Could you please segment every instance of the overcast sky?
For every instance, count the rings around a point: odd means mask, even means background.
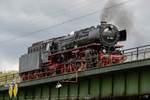
[[[70,33],[72,31],[78,30],[82,28],[85,28],[90,26],[99,24],[103,10],[106,6],[106,4],[112,0],[104,0],[0,0],[0,70],[18,70],[18,62],[19,56],[27,52],[27,47],[31,45],[34,42],[54,37],[59,36]],[[149,35],[150,30],[149,25],[150,27],[150,20],[149,22],[150,14],[149,7],[150,1],[148,0],[129,0],[129,1],[115,8],[116,9],[122,10],[122,6],[128,13],[128,17],[130,22],[127,24],[132,24],[132,26],[128,27],[124,24],[126,19],[122,19],[126,16],[126,13],[116,14],[118,12],[109,9],[113,14],[113,19],[115,14],[115,16],[122,16],[120,26],[119,24],[120,28],[127,28],[128,34],[128,38],[126,42],[124,42],[126,48],[138,46],[146,44],[150,44]],[[99,12],[83,18],[61,25],[38,32],[34,32],[60,23],[65,21],[97,11],[98,9]],[[123,2],[128,0],[117,0],[118,3]],[[115,21],[111,20],[110,23],[115,23]]]

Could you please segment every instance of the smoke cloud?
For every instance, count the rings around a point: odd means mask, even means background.
[[[133,19],[132,21],[133,16],[132,13],[130,13],[127,9],[125,5],[122,5],[127,2],[121,2],[120,4],[120,0],[108,0],[102,12],[101,19],[102,20],[114,23],[115,24],[120,28],[123,28],[121,29],[125,28],[130,31],[131,31],[134,26],[133,23]]]
[[[120,30],[122,29],[126,29],[127,31],[127,41],[131,41],[130,43],[128,42],[129,43],[125,45],[128,47],[132,47],[130,46],[131,44],[133,48],[133,46],[139,46],[140,42],[139,44],[140,41],[138,40],[142,37],[141,36],[136,30],[134,22],[134,15],[132,11],[131,13],[129,8],[128,10],[128,6],[125,4],[130,1],[127,0],[123,2],[119,0],[109,0],[106,2],[106,6],[105,4],[103,11],[102,9],[101,20],[103,21],[107,21],[107,22],[115,24]]]

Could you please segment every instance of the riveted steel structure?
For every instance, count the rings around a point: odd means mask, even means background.
[[[134,49],[130,49],[127,51],[131,50],[131,52],[125,52],[128,57],[127,58],[127,62],[102,68],[94,68],[81,72],[75,73],[71,73],[60,75],[49,77],[34,80],[26,81],[19,83],[19,89],[18,94],[16,98],[12,98],[10,99],[8,93],[8,88],[2,87],[0,89],[0,100],[58,100],[77,100],[75,99],[84,100],[91,99],[96,100],[103,99],[107,100],[111,99],[120,100],[126,100],[133,99],[131,100],[145,99],[149,99],[150,93],[150,59],[149,55],[150,53],[150,49],[146,48],[145,49],[141,48],[132,48]],[[57,83],[59,83],[62,85],[60,88],[56,88]],[[8,78],[7,76],[6,79]]]
[[[146,98],[144,99],[149,98],[150,88],[150,59],[144,59],[146,60],[141,60],[137,61],[129,62],[122,64],[114,65],[110,67],[100,68],[102,69],[96,68],[92,69],[81,72],[78,73],[78,80],[75,82],[62,82],[62,80],[73,78],[76,78],[76,74],[67,74],[54,77],[50,77],[36,80],[21,82],[19,85],[19,90],[17,98],[12,98],[12,100],[55,100],[59,99],[60,100],[64,100],[69,99],[67,100],[82,99],[80,100],[87,99],[117,99],[121,98],[123,99],[127,99],[131,98],[133,99]],[[10,100],[8,93],[8,89],[6,88],[0,88],[0,100]],[[62,84],[62,87],[56,89],[56,85],[58,81]]]

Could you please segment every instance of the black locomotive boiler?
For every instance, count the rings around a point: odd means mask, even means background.
[[[76,31],[72,34],[65,36],[55,38],[47,39],[49,40],[42,41],[32,44],[32,46],[28,48],[28,53],[25,54],[20,57],[19,62],[19,69],[20,75],[23,80],[27,80],[50,76],[58,74],[71,73],[81,71],[83,71],[92,67],[104,67],[109,65],[123,62],[125,57],[119,49],[123,46],[117,44],[118,42],[127,40],[126,39],[126,30],[123,30],[119,31],[117,27],[115,25],[111,24],[107,24],[107,22],[103,21],[102,21],[100,25],[96,26],[97,27],[94,26]]]

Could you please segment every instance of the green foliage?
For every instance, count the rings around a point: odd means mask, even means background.
[[[0,73],[0,77],[6,76],[7,75],[16,74],[18,72],[16,71],[10,71],[8,72],[3,72],[5,73],[1,72]]]
[[[18,78],[18,74],[17,73],[19,72],[15,71],[10,71],[8,72],[4,72],[6,73],[0,72],[0,87],[3,86],[7,85],[5,84],[9,84],[15,79],[16,79],[17,76]]]

